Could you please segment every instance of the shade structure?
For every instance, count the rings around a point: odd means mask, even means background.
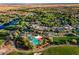
[[[42,40],[42,36],[41,36],[37,35],[39,36],[34,37],[41,41]]]

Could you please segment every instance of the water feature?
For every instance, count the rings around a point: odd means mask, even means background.
[[[17,24],[15,23],[19,21],[19,18],[15,18],[17,19],[14,19],[11,21],[7,23],[5,23],[2,25],[0,25],[0,29],[5,29],[6,26]]]

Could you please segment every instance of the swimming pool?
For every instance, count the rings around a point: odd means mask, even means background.
[[[29,41],[30,39],[34,45],[39,45],[40,43],[40,41],[31,35],[29,35],[28,39],[29,37]]]

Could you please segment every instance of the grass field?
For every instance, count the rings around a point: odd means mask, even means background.
[[[74,36],[66,36],[62,37],[55,37],[52,39],[57,40],[55,39],[61,40],[59,39],[65,40],[74,39],[78,39],[78,37]]]
[[[51,47],[44,51],[43,50],[43,55],[79,55],[79,47],[73,46],[59,46],[55,47]]]
[[[53,37],[53,43],[56,44],[66,44],[66,41],[70,43],[71,43],[73,39],[77,40],[79,43],[79,39],[78,41],[79,37],[73,36],[65,36],[63,37]]]
[[[32,52],[28,53],[20,51],[18,52],[19,51],[16,51],[12,52],[6,55],[33,55],[33,53]]]
[[[0,30],[0,47],[1,45],[4,41],[5,36],[7,35],[7,31],[3,30]]]
[[[3,38],[0,37],[0,47],[1,45],[4,41]]]

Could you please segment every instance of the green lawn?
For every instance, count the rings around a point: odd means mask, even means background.
[[[55,37],[52,39],[57,40],[55,39],[61,40],[59,39],[66,40],[77,39],[79,38],[75,36],[65,36],[63,37]]]
[[[66,42],[66,41],[70,43],[71,43],[73,39],[77,40],[78,43],[79,41],[79,37],[73,36],[66,36],[62,37],[53,37],[53,43],[58,45],[59,44],[65,44]]]
[[[4,41],[4,37],[0,37],[0,46]]]
[[[4,42],[4,38],[8,35],[8,31],[6,30],[0,30],[0,45]]]
[[[79,55],[79,47],[73,46],[59,46],[57,47],[53,47],[46,49],[48,50],[43,51],[43,55]]]
[[[18,52],[19,51],[16,51],[12,52],[6,55],[33,55],[33,53],[31,52],[28,53],[20,51]]]
[[[1,37],[0,40],[0,47],[1,45],[4,41]]]

